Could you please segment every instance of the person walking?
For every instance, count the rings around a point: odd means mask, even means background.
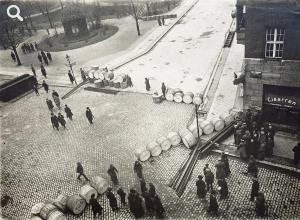
[[[11,53],[11,57],[14,62],[16,62],[16,56],[14,52],[12,50]]]
[[[50,52],[48,51],[47,50],[46,55],[47,57],[50,62],[52,62],[52,56]]]
[[[70,119],[71,120],[72,120],[73,114],[71,110],[67,105],[66,103],[65,108],[65,110],[64,108],[66,115],[66,117]]]
[[[49,85],[44,81],[46,80],[43,80],[42,86],[46,92],[47,94],[49,90]]]
[[[219,179],[218,181],[218,185],[220,188],[219,187],[220,193],[220,200],[228,198],[228,192],[229,194],[228,187],[227,183],[225,179]]]
[[[53,114],[55,113],[51,113],[51,121],[53,128],[59,130],[59,124],[58,119],[56,115]]]
[[[130,211],[136,218],[136,198],[135,194],[136,192],[134,188],[131,188],[128,196],[128,202]]]
[[[293,149],[294,154],[294,158],[293,162],[296,167],[299,163],[300,161],[300,141]]]
[[[260,217],[264,217],[265,215],[266,210],[265,197],[263,193],[264,192],[258,192],[258,194],[256,198],[255,205],[256,215]]]
[[[42,60],[43,62],[41,54],[39,52],[37,56],[37,57],[40,63],[42,64]]]
[[[158,17],[157,22],[158,20],[158,25],[161,26],[162,24],[161,25],[161,21]]]
[[[118,171],[111,163],[110,166],[107,172],[111,178],[111,182],[112,181],[114,185],[118,185],[119,182],[118,179],[117,175]]]
[[[80,177],[83,176],[84,177],[86,181],[90,181],[89,180],[84,173],[84,170],[82,164],[79,162],[77,162],[77,166],[76,171],[79,175],[78,175],[77,179],[80,180]]]
[[[117,191],[117,193],[120,197],[121,203],[122,205],[126,205],[126,194],[122,188],[121,186]]]
[[[165,19],[166,18],[162,17],[162,25],[165,25]]]
[[[38,50],[38,46],[37,42],[34,42],[34,45],[37,52]]]
[[[225,166],[224,161],[223,163],[221,159],[220,158],[215,166],[216,168],[216,179],[225,179]]]
[[[60,113],[58,113],[58,120],[61,125],[65,128],[66,128],[66,122],[63,115]]]
[[[216,193],[213,189],[210,194],[209,204],[208,211],[206,212],[211,213],[211,212],[214,213],[216,215],[218,215],[218,211],[219,207],[217,200],[215,196]]]
[[[149,81],[149,79],[147,78],[145,78],[145,82],[146,90],[149,91],[151,87]]]
[[[207,188],[207,191],[213,190],[214,175],[210,169],[211,168],[206,168],[205,171],[205,180]]]
[[[127,84],[129,87],[133,87],[133,85],[131,77],[128,75],[127,76]]]
[[[257,178],[253,178],[252,181],[251,194],[250,201],[254,201],[254,198],[258,196],[258,194],[260,187],[259,183]]]
[[[110,207],[111,207],[113,212],[118,211],[119,209],[117,204],[117,200],[115,196],[112,191],[112,189],[110,186],[107,190],[106,195],[109,201]]]
[[[150,197],[154,198],[154,197],[156,194],[156,190],[153,184],[151,183],[149,183],[149,193]]]
[[[44,77],[47,78],[47,73],[45,68],[41,63],[40,69],[41,67],[41,72]]]
[[[52,95],[54,102],[58,109],[62,108],[60,106],[60,99],[58,93],[54,90],[53,89]]]
[[[137,191],[135,191],[135,210],[136,208],[135,213],[136,215],[135,216],[136,218],[140,218],[144,217],[145,213],[143,206],[143,200]]]
[[[53,104],[52,101],[47,98],[46,99],[46,103],[48,108],[52,113],[54,106]]]
[[[141,163],[137,160],[136,160],[134,164],[134,173],[136,173],[138,178],[141,180],[145,179],[144,178],[143,173],[143,168]]]
[[[35,50],[34,46],[31,42],[30,45],[30,47],[32,52],[36,51]]]
[[[161,88],[162,92],[162,93],[165,98],[166,95],[166,87],[163,81]]]
[[[206,189],[206,185],[204,181],[203,182],[203,177],[204,176],[200,175],[199,174],[198,179],[196,182],[197,192],[197,196],[201,199],[205,198],[206,196],[207,191]]]
[[[160,219],[164,218],[165,216],[165,210],[158,195],[155,195],[153,199],[153,201],[154,209],[156,213],[156,217]]]
[[[81,68],[80,67],[81,77],[83,82],[85,82],[87,80],[84,70]]]
[[[143,197],[144,195],[144,194],[148,192],[147,185],[146,187],[146,183],[143,179],[141,180],[140,181],[141,193]]]
[[[70,69],[68,72],[68,76],[70,80],[70,81],[73,85],[74,82],[74,79],[73,74],[72,76]]]
[[[38,89],[38,88],[37,84],[34,84],[33,87],[33,91],[37,94],[35,95],[40,96]]]
[[[92,193],[91,198],[89,203],[92,207],[93,216],[94,220],[97,216],[97,213],[99,217],[100,215],[101,217],[102,213],[103,208],[102,207],[95,197],[95,194],[93,194]]]
[[[48,67],[49,64],[47,56],[45,55],[46,56],[42,56],[44,62]]]
[[[247,174],[249,174],[254,177],[257,177],[258,173],[258,169],[255,158],[251,155],[248,163],[247,170]]]
[[[36,75],[36,71],[32,64],[31,65],[31,69],[34,76],[34,77],[38,77]]]
[[[228,159],[227,154],[224,152],[222,152],[221,157],[221,161],[223,162],[225,166],[224,165],[225,171],[225,177],[228,177],[230,174],[231,173]]]
[[[94,117],[89,107],[87,107],[86,112],[86,116],[90,124],[93,124],[93,119]]]
[[[153,215],[151,214],[155,211],[154,206],[153,199],[149,194],[149,192],[145,192],[143,196],[145,201],[146,210],[149,215]]]

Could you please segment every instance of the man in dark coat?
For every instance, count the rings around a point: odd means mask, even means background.
[[[94,117],[89,107],[87,107],[86,112],[86,116],[90,124],[93,124],[93,119]]]
[[[39,52],[37,57],[40,63],[42,63],[43,59],[42,61],[42,57],[40,53]]]
[[[41,67],[41,72],[44,77],[47,78],[47,73],[43,65],[41,65],[40,69]]]
[[[266,207],[264,194],[262,192],[258,192],[258,194],[256,198],[255,205],[256,215],[260,217],[263,217],[265,215]]]
[[[38,50],[38,44],[35,42],[34,45],[37,52]]]
[[[129,196],[128,194],[128,198],[129,208],[131,212],[132,212],[135,217],[136,215],[136,210],[135,193],[136,193],[135,189],[131,188],[130,191]]]
[[[72,76],[70,69],[68,72],[68,76],[70,80],[70,81],[73,85],[74,82],[74,79],[73,74]]]
[[[63,115],[60,113],[58,113],[58,120],[61,125],[65,128],[66,128],[66,122]]]
[[[51,114],[51,121],[53,128],[57,129],[58,131],[59,129],[59,124],[57,116],[52,113]]]
[[[36,94],[38,97],[40,95],[38,89],[38,87],[35,83],[33,86],[33,90]]]
[[[106,193],[106,195],[109,201],[110,207],[111,207],[113,211],[118,211],[119,209],[117,204],[117,200],[115,196],[112,192],[112,188],[110,187],[106,190],[108,190]]]
[[[117,191],[117,193],[120,197],[121,201],[121,204],[126,205],[126,194],[122,188],[121,186]]]
[[[300,160],[300,142],[293,148],[294,156],[294,160],[293,161],[294,165],[298,166],[297,165],[299,164]]]
[[[158,195],[155,195],[155,197],[153,199],[154,208],[156,213],[156,217],[161,219],[165,217],[165,210]]]
[[[217,200],[215,196],[216,192],[213,190],[212,190],[210,195],[209,204],[208,211],[206,212],[211,213],[211,212],[214,213],[216,215],[218,215],[218,211],[219,207]]]
[[[139,194],[139,193],[135,191],[135,214],[136,212],[135,216],[136,218],[140,218],[144,217],[145,213],[144,209],[142,203],[143,205],[143,200]]]
[[[97,216],[98,213],[98,216],[102,215],[102,211],[103,209],[102,207],[95,197],[95,194],[92,194],[91,196],[90,203],[88,203],[92,206],[93,218],[96,218]]]
[[[254,201],[254,198],[258,196],[258,194],[260,187],[259,183],[257,178],[253,178],[252,186],[251,191],[251,196],[250,201]]]
[[[225,179],[220,179],[219,181],[218,179],[218,184],[220,188],[220,200],[228,198],[228,192],[229,194],[228,190],[228,186],[227,183]]]
[[[118,180],[117,176],[118,170],[111,164],[107,172],[110,176],[111,177],[111,181],[112,181],[114,185],[118,185]]]
[[[143,168],[140,162],[137,160],[136,162],[135,160],[134,167],[134,173],[136,173],[138,178],[141,180],[144,179],[142,169],[143,171]]]
[[[225,175],[227,178],[230,174],[231,173],[228,159],[227,154],[226,154],[223,152],[222,151],[221,160],[224,164],[225,165],[224,169],[225,167]]]
[[[258,167],[257,167],[255,158],[251,155],[248,163],[247,169],[247,173],[253,176],[253,177],[257,177],[258,173]]]
[[[153,184],[151,183],[149,183],[149,193],[150,197],[154,198],[154,197],[156,194],[156,190]]]
[[[143,197],[144,195],[148,190],[146,184],[146,183],[143,179],[141,180],[140,181],[141,193]]]
[[[215,166],[216,168],[216,179],[224,179],[226,175],[225,170],[225,166],[224,161],[223,163],[221,159],[220,158]]]
[[[133,85],[131,77],[128,75],[127,76],[127,84],[129,87],[133,87]]]
[[[52,113],[54,106],[53,104],[52,101],[47,98],[46,99],[46,103],[48,108]]]
[[[149,79],[147,78],[145,78],[145,82],[146,90],[149,91],[151,87],[149,81]]]
[[[48,51],[47,50],[46,55],[47,57],[50,62],[52,62],[52,56],[50,52]]]
[[[42,55],[43,60],[46,65],[48,65],[49,64],[48,59],[46,55],[44,56]]]
[[[85,82],[87,80],[84,70],[81,68],[80,67],[81,77],[83,82]]]
[[[164,98],[166,94],[166,87],[164,83],[163,82],[161,88]]]
[[[204,181],[203,182],[203,177],[204,176],[200,175],[199,174],[198,179],[196,182],[197,192],[198,197],[202,199],[206,197],[207,190],[206,189],[206,185]]]
[[[205,170],[205,180],[207,187],[207,191],[213,190],[214,175],[210,169],[208,168],[206,169]]]
[[[44,79],[42,85],[44,89],[48,94],[49,88],[49,86],[45,81]]]
[[[158,17],[157,22],[158,20],[158,25],[161,26],[162,24],[161,25],[161,21]]]
[[[65,110],[64,108],[66,115],[66,117],[70,119],[71,121],[72,119],[73,114],[70,108],[66,105],[65,106]]]
[[[16,62],[16,57],[13,51],[11,51],[11,57],[14,62]]]
[[[149,215],[150,213],[150,215],[154,212],[154,208],[153,199],[149,194],[147,191],[146,191],[143,196],[144,197],[146,209]]]
[[[80,174],[78,175],[77,179],[80,180],[81,175],[82,176],[87,180],[85,181],[89,181],[89,180],[84,173],[82,164],[79,162],[77,162],[77,165],[76,172]]]

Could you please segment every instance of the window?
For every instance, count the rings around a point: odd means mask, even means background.
[[[265,57],[268,58],[281,58],[283,57],[284,39],[285,35],[285,31],[284,29],[276,28],[271,28],[266,30],[266,38]]]

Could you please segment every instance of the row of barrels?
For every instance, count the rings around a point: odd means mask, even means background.
[[[57,198],[52,201],[44,203],[39,203],[33,206],[31,212],[33,216],[30,220],[67,220],[65,215],[69,210],[72,214],[77,215],[83,213],[93,194],[97,197],[99,195],[105,193],[108,187],[108,182],[103,178],[99,176],[95,176],[91,179],[90,184],[83,185],[80,189],[79,194],[75,194],[71,196],[68,196],[64,194],[60,194]]]
[[[191,93],[193,92],[188,92],[184,93],[182,90],[177,88],[178,89],[168,89],[166,95],[166,100],[170,101],[174,101],[178,103],[185,102],[183,103],[190,104],[195,104],[199,105],[202,104],[203,100],[203,95],[199,93],[195,94]]]
[[[128,83],[126,79],[126,75],[125,74],[121,74],[114,77],[114,74],[111,72],[106,72],[103,74],[99,74],[97,79],[93,81],[96,87],[101,88],[108,86],[111,87],[124,89],[128,87]]]

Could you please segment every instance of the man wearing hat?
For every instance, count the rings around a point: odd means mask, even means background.
[[[252,181],[251,196],[250,201],[254,201],[254,198],[257,197],[259,190],[260,187],[257,177],[253,177]]]
[[[202,199],[206,197],[207,190],[206,189],[206,185],[204,181],[203,182],[203,177],[204,176],[200,175],[199,174],[198,179],[196,182],[197,192],[198,197]]]
[[[216,215],[218,215],[218,210],[219,206],[215,195],[217,193],[213,190],[212,189],[210,196],[208,211],[207,211],[208,213],[212,212]]]

